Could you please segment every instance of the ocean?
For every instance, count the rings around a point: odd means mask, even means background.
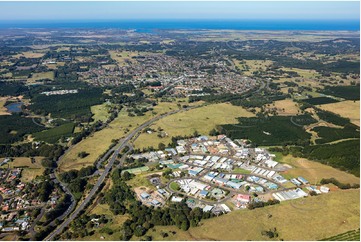
[[[75,28],[108,28],[131,29],[136,29],[146,32],[153,29],[215,29],[238,30],[302,30],[306,31],[329,30],[360,31],[360,24],[359,20],[105,20],[83,20],[33,21],[23,21],[0,21],[0,28],[64,28],[68,29]]]

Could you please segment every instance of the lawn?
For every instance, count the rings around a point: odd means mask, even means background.
[[[176,191],[180,190],[180,186],[177,182],[173,182],[170,184],[170,188],[174,191]]]
[[[238,167],[239,168],[232,169],[234,170],[231,172],[237,173],[248,174],[252,173],[248,170],[246,170]]]
[[[109,124],[109,126],[95,133],[89,137],[75,145],[71,149],[61,160],[59,168],[62,171],[66,171],[72,169],[80,169],[87,166],[92,165],[98,157],[106,151],[110,146],[113,139],[118,139],[125,136],[124,135],[155,116],[152,112],[148,112],[143,116],[129,117],[127,112],[123,108],[119,113],[118,117]],[[173,103],[164,103],[162,102],[153,108],[157,115],[177,109],[177,105]],[[78,153],[83,151],[84,151],[90,154],[86,157],[82,159],[78,158]]]
[[[346,190],[342,191],[337,191],[315,197],[310,197],[282,203],[278,205],[252,210],[238,210],[223,216],[201,221],[202,226],[194,228],[190,228],[189,232],[193,240],[269,240],[268,237],[261,236],[261,231],[276,228],[279,234],[278,240],[317,240],[329,237],[335,234],[342,233],[351,230],[358,229],[360,225],[359,219],[360,215],[360,194],[359,190]],[[271,219],[267,216],[271,214]]]
[[[220,124],[237,124],[237,117],[252,117],[255,115],[239,106],[234,106],[228,103],[221,103],[219,104],[214,104],[205,106],[187,111],[183,111],[174,115],[169,116],[153,124],[151,127],[156,130],[160,127],[169,135],[163,138],[158,137],[157,131],[151,134],[146,133],[142,133],[134,143],[136,148],[142,148],[150,146],[157,147],[160,142],[167,144],[171,142],[171,137],[181,135],[192,135],[196,130],[201,134],[208,135],[211,130]]]
[[[360,101],[341,101],[343,102],[334,103],[319,105],[318,107],[324,110],[332,112],[338,114],[343,117],[348,118],[350,119],[353,124],[360,126]]]
[[[23,182],[29,182],[33,180],[36,176],[40,176],[43,174],[44,168],[41,164],[41,160],[45,157],[35,157],[35,163],[31,163],[31,159],[28,157],[14,157],[14,161],[8,163],[10,168],[22,167],[23,169],[20,180]],[[7,168],[7,165],[3,165],[2,168]]]

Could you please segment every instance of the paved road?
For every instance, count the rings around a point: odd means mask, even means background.
[[[54,240],[54,237],[62,232],[64,228],[68,226],[78,215],[86,206],[90,201],[96,193],[108,174],[109,174],[119,153],[135,135],[143,129],[153,123],[163,118],[176,113],[182,110],[188,110],[199,106],[193,106],[195,107],[190,107],[183,109],[176,110],[163,114],[152,119],[144,123],[131,132],[115,146],[115,150],[110,159],[104,170],[99,178],[97,182],[84,200],[64,222],[60,225],[43,240]]]

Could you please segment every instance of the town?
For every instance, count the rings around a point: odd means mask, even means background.
[[[172,202],[179,202],[186,197],[188,206],[192,208],[199,207],[205,211],[211,211],[217,215],[230,212],[235,209],[246,208],[250,203],[266,202],[270,200],[283,201],[301,198],[311,195],[316,195],[329,192],[329,188],[324,185],[319,186],[313,185],[302,176],[288,180],[281,175],[292,167],[274,161],[275,156],[263,148],[252,148],[243,140],[237,140],[233,141],[224,135],[220,135],[212,137],[204,136],[178,140],[176,147],[158,151],[128,155],[135,160],[144,159],[153,164],[156,162],[159,169],[164,170],[161,175],[168,178],[168,183],[162,183],[158,171],[153,175],[146,166],[122,171],[137,174],[146,172],[153,187],[134,187],[140,201],[147,206],[161,207],[165,205],[168,199]]]

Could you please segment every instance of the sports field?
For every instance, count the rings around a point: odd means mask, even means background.
[[[156,147],[160,142],[167,144],[171,141],[171,137],[181,135],[181,136],[190,135],[197,131],[201,134],[208,135],[211,130],[220,124],[238,124],[236,117],[252,117],[256,115],[238,106],[234,106],[228,103],[223,103],[219,104],[214,104],[178,113],[167,117],[153,124],[151,127],[156,130],[160,127],[162,129],[169,135],[163,138],[158,137],[157,131],[151,134],[145,133],[141,134],[134,143],[136,148],[142,148],[150,146]]]
[[[348,118],[352,121],[351,122],[359,126],[360,126],[360,101],[355,101],[347,100],[349,101],[345,101],[334,103],[319,105],[317,106],[324,110],[332,112],[338,114],[343,117]]]
[[[139,174],[141,173],[149,170],[149,167],[145,166],[143,167],[141,167],[129,169],[124,170],[123,172],[126,171],[133,174]]]

